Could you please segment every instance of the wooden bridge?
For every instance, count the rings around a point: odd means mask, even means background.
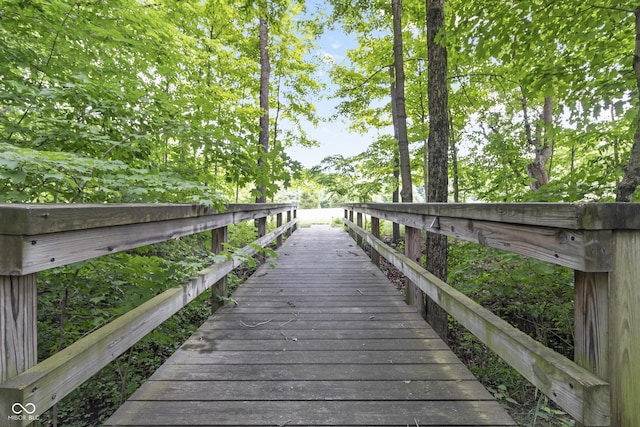
[[[36,363],[36,273],[41,270],[211,229],[214,250],[220,248],[230,224],[255,219],[262,230],[268,216],[275,217],[274,230],[256,240],[256,245],[281,244],[276,268],[262,267],[233,295],[239,305],[221,307],[109,420],[106,425],[341,425],[345,426],[420,425],[514,425],[510,418],[419,316],[426,294],[583,425],[637,427],[640,423],[640,286],[640,210],[634,204],[430,204],[363,204],[346,206],[345,222],[353,239],[340,229],[313,227],[296,231],[295,205],[231,205],[223,214],[191,205],[3,205],[0,213],[0,426],[26,425],[202,292],[212,288],[214,295],[226,294],[224,276],[240,263],[234,259],[208,268],[181,286],[170,289],[43,362]],[[575,363],[562,357],[523,334],[420,268],[414,248],[420,247],[421,230],[473,241],[575,269]],[[383,255],[412,281],[407,288],[415,305],[407,305],[374,264]],[[407,254],[395,252],[378,239],[380,219],[405,224]],[[373,264],[356,243],[371,247]],[[364,215],[371,216],[371,233],[362,228]]]
[[[514,425],[504,411],[414,310],[405,303],[402,296],[354,243],[344,231],[326,226],[298,230],[282,247],[275,270],[265,265],[233,295],[239,307],[227,306],[217,311],[109,421],[107,425],[256,425],[264,426],[323,425],[347,426],[402,425]]]

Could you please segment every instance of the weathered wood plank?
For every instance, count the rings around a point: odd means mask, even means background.
[[[221,315],[229,313],[234,314],[250,313],[254,314],[269,313],[289,313],[293,311],[298,313],[313,314],[366,314],[370,315],[392,313],[414,313],[413,309],[405,305],[385,305],[373,306],[368,304],[363,306],[349,306],[345,307],[337,306],[299,306],[293,307],[284,300],[279,301],[265,302],[263,304],[256,302],[234,306],[230,312],[218,312],[217,314]]]
[[[380,219],[372,215],[371,220],[371,227],[372,233],[375,237],[380,238]],[[371,251],[371,259],[373,264],[380,267],[380,256],[378,252],[373,249]]]
[[[295,338],[297,339],[288,339],[281,335],[279,339],[261,339],[247,340],[221,339],[213,340],[207,333],[195,333],[180,349],[190,351],[272,351],[322,351],[326,350],[339,351],[412,351],[449,350],[443,340],[431,339],[417,339],[413,338],[407,339],[332,339],[316,340]]]
[[[212,320],[216,321],[259,322],[264,321],[266,317],[272,321],[279,324],[304,321],[335,321],[342,322],[363,321],[374,322],[403,320],[404,321],[420,321],[421,319],[413,313],[409,312],[394,312],[373,314],[369,313],[302,313],[293,309],[286,313],[240,313],[236,312],[216,313]]]
[[[430,203],[426,204],[414,203],[366,203],[362,204],[344,204],[346,210],[357,209],[364,213],[374,216],[382,212],[393,212],[488,221],[579,230],[640,229],[640,205],[631,203]]]
[[[230,214],[241,212],[250,212],[261,215],[271,212],[286,212],[296,205],[286,204],[267,204],[263,205],[249,204],[228,204],[220,211],[197,204],[142,204],[128,203],[126,204],[0,204],[0,234],[13,235],[33,235],[55,233],[67,231],[117,226],[122,225],[175,220],[219,215],[223,213]]]
[[[610,261],[612,251],[611,230],[577,230],[544,226],[545,222],[533,225],[486,221],[476,219],[444,217],[409,212],[375,211],[369,212],[384,219],[431,232],[507,251],[524,255],[551,263],[589,272],[608,271],[611,267]],[[364,212],[370,211],[365,207]]]
[[[609,275],[605,273],[587,273],[575,270],[574,281],[574,313],[575,324],[574,341],[574,361],[603,379],[609,378],[609,291]]]
[[[321,329],[286,331],[279,329],[262,329],[258,328],[228,329],[224,329],[202,326],[197,333],[204,335],[209,339],[249,340],[258,339],[265,339],[286,340],[295,338],[297,340],[309,339],[310,340],[317,339],[321,340],[330,339],[341,339],[345,340],[358,339],[386,339],[390,340],[399,339],[416,339],[438,338],[431,328],[411,329]]]
[[[31,235],[23,234],[16,235],[0,234],[0,274],[11,275],[24,275],[133,248],[169,240],[229,225],[285,210],[290,205],[276,205],[273,209],[266,205],[260,209],[190,217],[134,224],[124,224],[91,228],[70,229],[53,233],[46,229],[44,233]],[[0,209],[0,216],[3,224],[5,220]],[[65,228],[61,224],[57,228]],[[292,228],[295,223],[289,223]],[[106,210],[103,215],[107,218]]]
[[[213,313],[224,305],[224,298],[226,298],[228,294],[227,283],[227,276],[225,275],[212,285],[212,289],[210,303]],[[213,229],[211,233],[211,251],[216,254],[220,254],[225,249],[224,246],[228,239],[228,227],[220,227],[222,228]]]
[[[219,320],[203,328],[222,329],[239,329],[241,330],[259,327],[262,330],[305,330],[312,329],[317,330],[354,329],[358,330],[377,329],[420,329],[425,328],[424,322],[420,320],[407,321],[403,320],[399,321],[389,321],[379,322],[366,320],[343,322],[345,321],[304,321],[290,322],[284,329],[281,325],[282,322],[270,321],[270,316],[266,315],[261,320],[257,320],[248,322]]]
[[[194,364],[198,365],[215,364],[228,365],[241,364],[302,364],[306,363],[319,364],[327,363],[344,364],[364,363],[371,364],[395,363],[408,364],[424,363],[447,364],[461,364],[456,356],[449,350],[415,351],[393,350],[363,351],[356,352],[324,350],[304,352],[294,351],[254,351],[250,352],[210,350],[212,351],[183,349],[183,351],[177,352],[167,360],[166,364]]]
[[[236,299],[239,305],[238,308],[269,307],[278,307],[290,310],[294,307],[296,310],[311,309],[316,309],[324,307],[335,308],[346,308],[365,309],[370,308],[375,309],[379,307],[407,307],[402,299],[391,299],[381,300],[379,297],[374,299],[361,297],[342,297],[334,299],[323,298],[322,300],[304,298],[306,299],[296,298],[293,300],[275,298],[262,300],[257,296],[252,298],[240,298]]]
[[[0,276],[0,383],[5,381],[34,366],[37,361],[37,315],[36,308],[37,296],[36,273],[25,276]],[[9,410],[0,405],[0,419],[6,419],[4,411]]]
[[[616,231],[615,236],[615,267],[609,278],[610,307],[609,312],[610,349],[609,358],[609,378],[611,385],[611,425],[627,427],[640,425],[640,406],[638,402],[640,395],[640,322],[640,285],[638,281],[640,277],[640,233],[629,231]]]
[[[238,298],[247,297],[267,297],[274,296],[280,298],[311,297],[324,297],[323,290],[314,288],[304,289],[294,289],[282,287],[276,288],[242,289],[237,292]],[[361,286],[357,288],[346,288],[342,287],[329,289],[328,291],[333,290],[332,298],[343,296],[363,295],[374,296],[399,296],[398,292],[390,286],[384,289],[368,286]]]
[[[422,237],[420,229],[409,227],[405,227],[405,255],[419,264],[422,254]],[[405,298],[408,304],[413,306],[417,313],[426,319],[426,314],[425,295],[418,287],[407,278],[405,278]]]
[[[108,421],[104,426],[117,425],[121,426],[144,425],[164,426],[169,425],[281,426],[311,426],[315,425],[354,426],[402,426],[411,425],[430,426],[460,425],[487,426],[511,426],[515,425],[497,402],[475,401],[390,401],[383,402],[343,401],[256,401],[252,402],[236,401],[187,401],[167,402],[129,401],[121,407],[117,421]]]
[[[205,381],[213,379],[223,381],[264,381],[268,380],[331,381],[357,380],[364,381],[461,381],[476,380],[469,370],[461,364],[436,365],[432,364],[315,364],[281,365],[250,364],[242,365],[164,365],[155,372],[150,379],[154,381]]]
[[[314,381],[269,380],[263,381],[254,381],[250,387],[237,381],[147,381],[129,400],[160,401],[191,401],[195,400],[206,401],[263,401],[266,397],[271,401],[308,401],[312,400],[337,401],[349,401],[353,400],[368,401],[452,401],[471,401],[494,400],[484,387],[476,381],[435,381],[417,380],[355,381],[351,380],[337,381],[318,380]]]

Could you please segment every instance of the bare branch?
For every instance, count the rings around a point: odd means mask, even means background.
[[[359,84],[359,85],[346,89],[346,92],[351,92],[359,89],[369,82],[378,74],[383,71],[389,69],[387,68],[393,67],[393,63],[389,65],[385,65],[381,67],[368,77]]]

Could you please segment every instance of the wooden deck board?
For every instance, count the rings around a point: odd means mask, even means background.
[[[239,307],[226,306],[213,315],[109,420],[105,425],[158,426],[164,425],[323,426],[366,426],[447,425],[492,426],[515,425],[507,414],[420,317],[404,304],[403,298],[342,230],[313,227],[297,231],[280,250],[276,269],[263,265],[234,295]]]

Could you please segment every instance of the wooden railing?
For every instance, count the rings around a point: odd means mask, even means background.
[[[345,204],[345,222],[356,239],[371,245],[374,261],[382,255],[410,279],[409,292],[419,295],[413,301],[422,310],[422,291],[580,423],[587,426],[640,427],[640,206],[636,204],[568,204],[536,203],[529,204]],[[569,360],[531,338],[423,269],[419,264],[421,252],[411,248],[420,248],[421,230],[477,243],[572,268],[575,272],[574,311],[575,322],[574,361]],[[414,240],[405,245],[405,254],[400,254],[378,239],[380,218],[406,225],[406,238]],[[372,233],[362,229],[362,215],[371,215]]]
[[[235,259],[212,265],[182,285],[169,289],[37,365],[37,272],[72,263],[205,231],[212,230],[212,251],[220,251],[227,235],[227,226],[249,220],[257,220],[259,229],[263,229],[269,215],[276,215],[277,228],[245,248],[242,252],[248,256],[255,254],[257,245],[264,247],[274,240],[281,244],[283,235],[290,233],[296,228],[296,205],[287,204],[228,205],[222,213],[197,205],[153,204],[101,205],[14,205],[0,205],[0,426],[27,425],[77,387],[206,290],[212,287],[214,295],[226,296],[225,276],[243,262]],[[283,225],[283,212],[287,215],[287,222]]]

